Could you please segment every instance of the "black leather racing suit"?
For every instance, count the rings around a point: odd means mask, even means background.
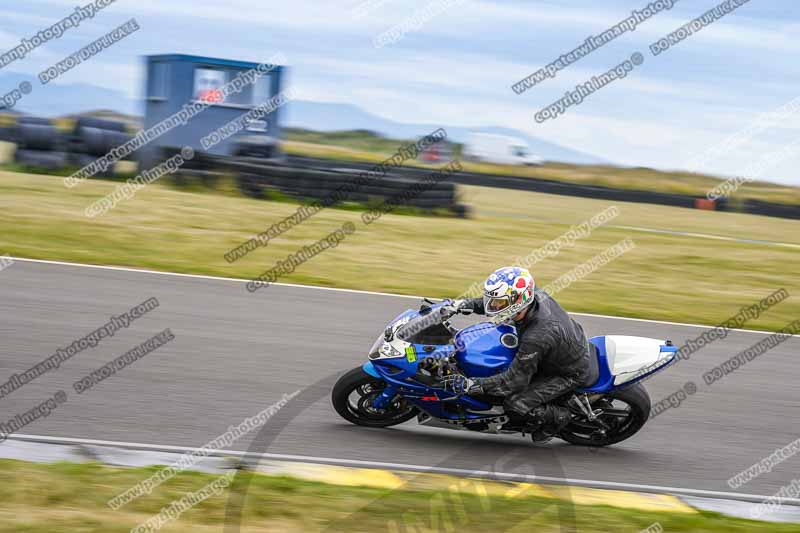
[[[545,404],[583,384],[589,372],[589,346],[582,327],[569,316],[560,305],[542,290],[536,289],[534,295],[534,302],[521,322],[515,322],[519,339],[519,347],[516,356],[506,371],[489,377],[476,380],[486,394],[505,397],[504,407],[522,415],[530,414],[533,410],[541,411]],[[468,299],[464,306],[478,314],[486,314],[482,298]]]

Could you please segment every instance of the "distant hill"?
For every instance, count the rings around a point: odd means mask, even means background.
[[[32,76],[10,72],[0,72],[0,87],[9,88],[18,87],[21,82],[26,81],[30,82],[33,87],[32,93],[23,97],[15,106],[14,110],[28,114],[50,117],[55,117],[82,112],[91,109],[112,109],[124,114],[136,115],[143,112],[143,106],[138,102],[128,97],[124,92],[108,89],[85,83],[75,84],[62,84],[54,83],[42,86],[38,80]]]
[[[287,126],[318,131],[368,130],[380,133],[385,137],[407,139],[420,137],[440,127],[444,127],[448,133],[448,137],[455,142],[463,143],[471,132],[492,133],[522,138],[528,142],[532,152],[547,160],[581,164],[614,164],[608,160],[534,137],[515,129],[488,125],[484,127],[472,128],[455,127],[444,124],[412,124],[400,123],[374,115],[352,104],[326,103],[303,101],[293,101],[287,108],[285,122]]]

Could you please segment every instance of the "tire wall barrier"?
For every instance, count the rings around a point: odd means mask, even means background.
[[[82,167],[94,161],[114,148],[123,144],[132,138],[126,131],[126,125],[121,122],[89,117],[79,117],[70,133],[62,133],[50,119],[31,116],[24,116],[16,118],[16,125],[0,130],[0,140],[16,143],[15,162],[22,165],[57,170],[72,166]],[[113,175],[113,168],[98,175],[107,176]]]
[[[76,152],[87,154],[95,157],[95,159],[103,156],[112,150],[124,144],[130,140],[132,136],[126,133],[113,130],[103,129],[91,127],[76,128],[74,135],[74,144]]]
[[[269,190],[304,200],[323,201],[335,198],[335,203],[354,202],[377,206],[385,202],[399,207],[413,207],[428,211],[438,209],[449,211],[464,218],[469,212],[467,207],[457,203],[457,185],[451,181],[441,181],[434,183],[422,179],[431,176],[432,170],[417,177],[402,177],[390,175],[369,178],[362,186],[353,185],[358,173],[350,171],[335,171],[307,168],[296,168],[273,162],[260,161],[254,158],[222,156],[198,153],[192,161],[181,169],[189,176],[199,171],[217,170],[234,174],[240,189],[246,195],[257,198],[264,198]],[[161,156],[166,159],[177,153],[179,148],[164,148]],[[342,189],[350,184],[353,189]]]
[[[464,208],[457,208],[457,197],[455,184],[446,182],[428,185],[419,180],[388,178],[375,179],[364,185],[349,192],[342,192],[342,188],[353,181],[357,176],[326,173],[318,173],[314,178],[309,178],[306,173],[295,175],[288,173],[255,173],[251,171],[237,173],[240,188],[247,194],[259,197],[263,196],[265,191],[271,189],[295,197],[321,201],[336,198],[336,203],[351,202],[378,204],[382,202],[425,209],[446,209],[457,213],[462,212]]]
[[[725,199],[716,200],[716,209],[720,211],[729,212],[735,212],[793,219],[800,219],[800,206],[784,204],[779,204],[753,199],[747,199],[740,202],[730,202]]]
[[[125,134],[126,130],[125,124],[121,122],[91,117],[79,117],[75,123],[73,131],[76,132],[83,128],[90,128],[111,131]]]
[[[108,153],[115,148],[124,144],[133,137],[126,133],[125,123],[92,117],[79,117],[76,121],[67,141],[69,145],[70,161],[73,166],[82,168]],[[103,177],[112,176],[114,172],[113,167],[97,174]],[[129,154],[126,160],[132,159],[135,154]]]
[[[53,125],[51,120],[46,118],[39,117],[33,116],[22,116],[17,119],[17,125],[27,124],[44,125]]]
[[[15,137],[14,133],[16,128],[10,127],[0,127],[0,142],[15,142]]]
[[[711,209],[711,207],[702,202],[698,204],[697,200],[704,199],[687,195],[638,190],[617,189],[609,187],[568,183],[538,178],[493,175],[460,172],[451,177],[452,182],[460,184],[509,189],[588,198],[672,206],[674,207]],[[800,219],[800,206],[749,199],[738,202],[730,202],[725,199],[716,200],[713,210],[728,212],[736,212],[781,218]],[[359,162],[347,162],[292,156],[287,163],[296,167],[305,167],[305,170],[320,170],[345,166],[354,169],[369,169],[372,165]],[[430,171],[424,169],[409,167],[401,167],[392,171],[398,176],[419,176]]]
[[[23,166],[42,168],[50,170],[56,170],[66,167],[68,163],[68,157],[64,149],[64,136],[49,120],[36,117],[20,117],[10,133],[11,140],[17,144],[14,157],[15,162]]]
[[[724,198],[710,203],[694,196],[569,183],[537,178],[469,173],[463,171],[449,176],[447,180],[402,202],[425,209],[444,208],[456,212],[463,210],[456,201],[455,184],[489,187],[607,200],[743,213],[800,220],[800,206],[749,199],[731,202]],[[56,169],[72,166],[83,167],[132,138],[126,131],[125,123],[91,117],[78,118],[71,133],[63,134],[47,118],[24,116],[16,118],[16,126],[0,128],[0,141],[17,143],[15,161],[24,165]],[[214,171],[224,169],[237,173],[242,190],[251,196],[263,196],[264,189],[273,189],[296,197],[323,199],[354,178],[360,170],[368,170],[374,167],[372,163],[349,162],[293,156],[276,163],[245,157],[225,157],[197,153],[199,157],[186,164],[187,169]],[[396,197],[431,175],[432,170],[412,167],[392,168],[391,175],[371,179],[370,183],[353,192],[348,199],[357,202],[379,202]],[[99,176],[108,176],[114,173],[110,168]],[[170,148],[163,151],[169,155]]]
[[[55,151],[59,149],[63,143],[63,137],[56,127],[52,125],[28,124],[19,124],[16,129],[16,138],[18,149],[27,150]]]
[[[69,156],[68,152],[58,151],[30,150],[17,148],[15,155],[15,162],[26,166],[42,168],[53,170],[61,169],[67,166],[69,162]]]

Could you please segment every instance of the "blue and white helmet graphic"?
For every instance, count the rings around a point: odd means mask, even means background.
[[[483,299],[486,315],[498,318],[505,318],[512,317],[532,304],[534,300],[534,294],[535,282],[529,271],[523,268],[511,266],[498,269],[489,276],[484,285]]]

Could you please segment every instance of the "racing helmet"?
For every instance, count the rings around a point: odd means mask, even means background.
[[[492,273],[487,279],[484,285],[483,300],[486,315],[500,319],[509,318],[524,310],[534,302],[534,294],[535,282],[530,273],[524,268],[512,266],[500,268]]]

